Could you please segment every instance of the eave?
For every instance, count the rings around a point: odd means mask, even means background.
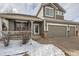
[[[41,19],[35,16],[27,15],[23,14],[11,13],[0,13],[0,17],[5,18],[10,20],[13,19],[19,20],[23,20],[36,21],[43,21]]]
[[[46,21],[58,23],[67,24],[78,25],[79,25],[79,22],[75,22],[66,20],[62,20],[56,19],[51,19],[45,18]]]

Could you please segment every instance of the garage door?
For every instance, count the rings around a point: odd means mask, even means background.
[[[70,36],[75,36],[75,27],[70,27],[69,37]]]
[[[61,37],[66,36],[66,28],[67,30],[66,26],[62,26],[52,25],[48,25],[48,37]]]

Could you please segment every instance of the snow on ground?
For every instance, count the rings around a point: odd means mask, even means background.
[[[60,49],[55,46],[51,44],[41,44],[31,39],[30,39],[28,43],[24,45],[22,43],[21,45],[21,40],[11,40],[10,43],[8,47],[4,47],[3,42],[0,42],[0,55],[4,56],[5,55],[11,55],[12,56],[19,53],[26,52],[28,52],[26,53],[32,56],[66,56],[64,54]],[[24,54],[20,54],[19,56],[23,55]]]

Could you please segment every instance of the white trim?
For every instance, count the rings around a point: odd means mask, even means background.
[[[75,27],[75,31],[78,31],[78,29],[76,25]]]
[[[47,25],[53,25],[64,26],[69,26],[67,25],[69,24],[63,24],[51,23],[47,23]],[[77,25],[69,25],[70,26],[75,27]]]
[[[48,22],[47,24],[47,32],[48,30]]]
[[[27,24],[27,21],[21,20],[14,20],[17,22],[26,22]]]
[[[54,8],[46,6],[45,8],[54,9]]]
[[[34,24],[34,34],[39,34],[39,28],[39,24]],[[38,27],[38,33],[35,32],[35,25],[37,25]]]
[[[54,17],[54,8],[49,7],[45,7],[45,11],[43,12],[45,12],[45,16],[52,17]],[[53,15],[51,16],[52,15],[47,15],[46,12],[46,8],[51,9],[53,11]]]
[[[0,16],[0,40],[2,37],[2,31],[1,33],[2,29],[2,22],[3,20]]]
[[[46,25],[45,27],[46,23],[46,20],[44,20],[44,31],[46,31]]]
[[[68,25],[67,27],[67,31],[70,31],[70,27]]]
[[[56,8],[55,11],[54,15],[55,13],[55,20],[56,18]]]
[[[67,28],[67,26],[71,27],[75,27],[77,25],[73,25],[63,24],[51,23],[47,23],[47,32],[48,30],[48,25],[53,25],[62,26],[66,26]]]
[[[63,16],[65,14],[61,11],[56,11],[56,15],[60,15]],[[63,14],[62,15],[62,13],[63,13]]]
[[[77,25],[68,25],[71,27],[75,27]]]
[[[75,37],[76,35],[76,31],[78,31],[78,29],[76,25],[75,28]]]

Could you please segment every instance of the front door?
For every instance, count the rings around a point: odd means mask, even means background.
[[[34,34],[39,34],[39,24],[34,24]]]

